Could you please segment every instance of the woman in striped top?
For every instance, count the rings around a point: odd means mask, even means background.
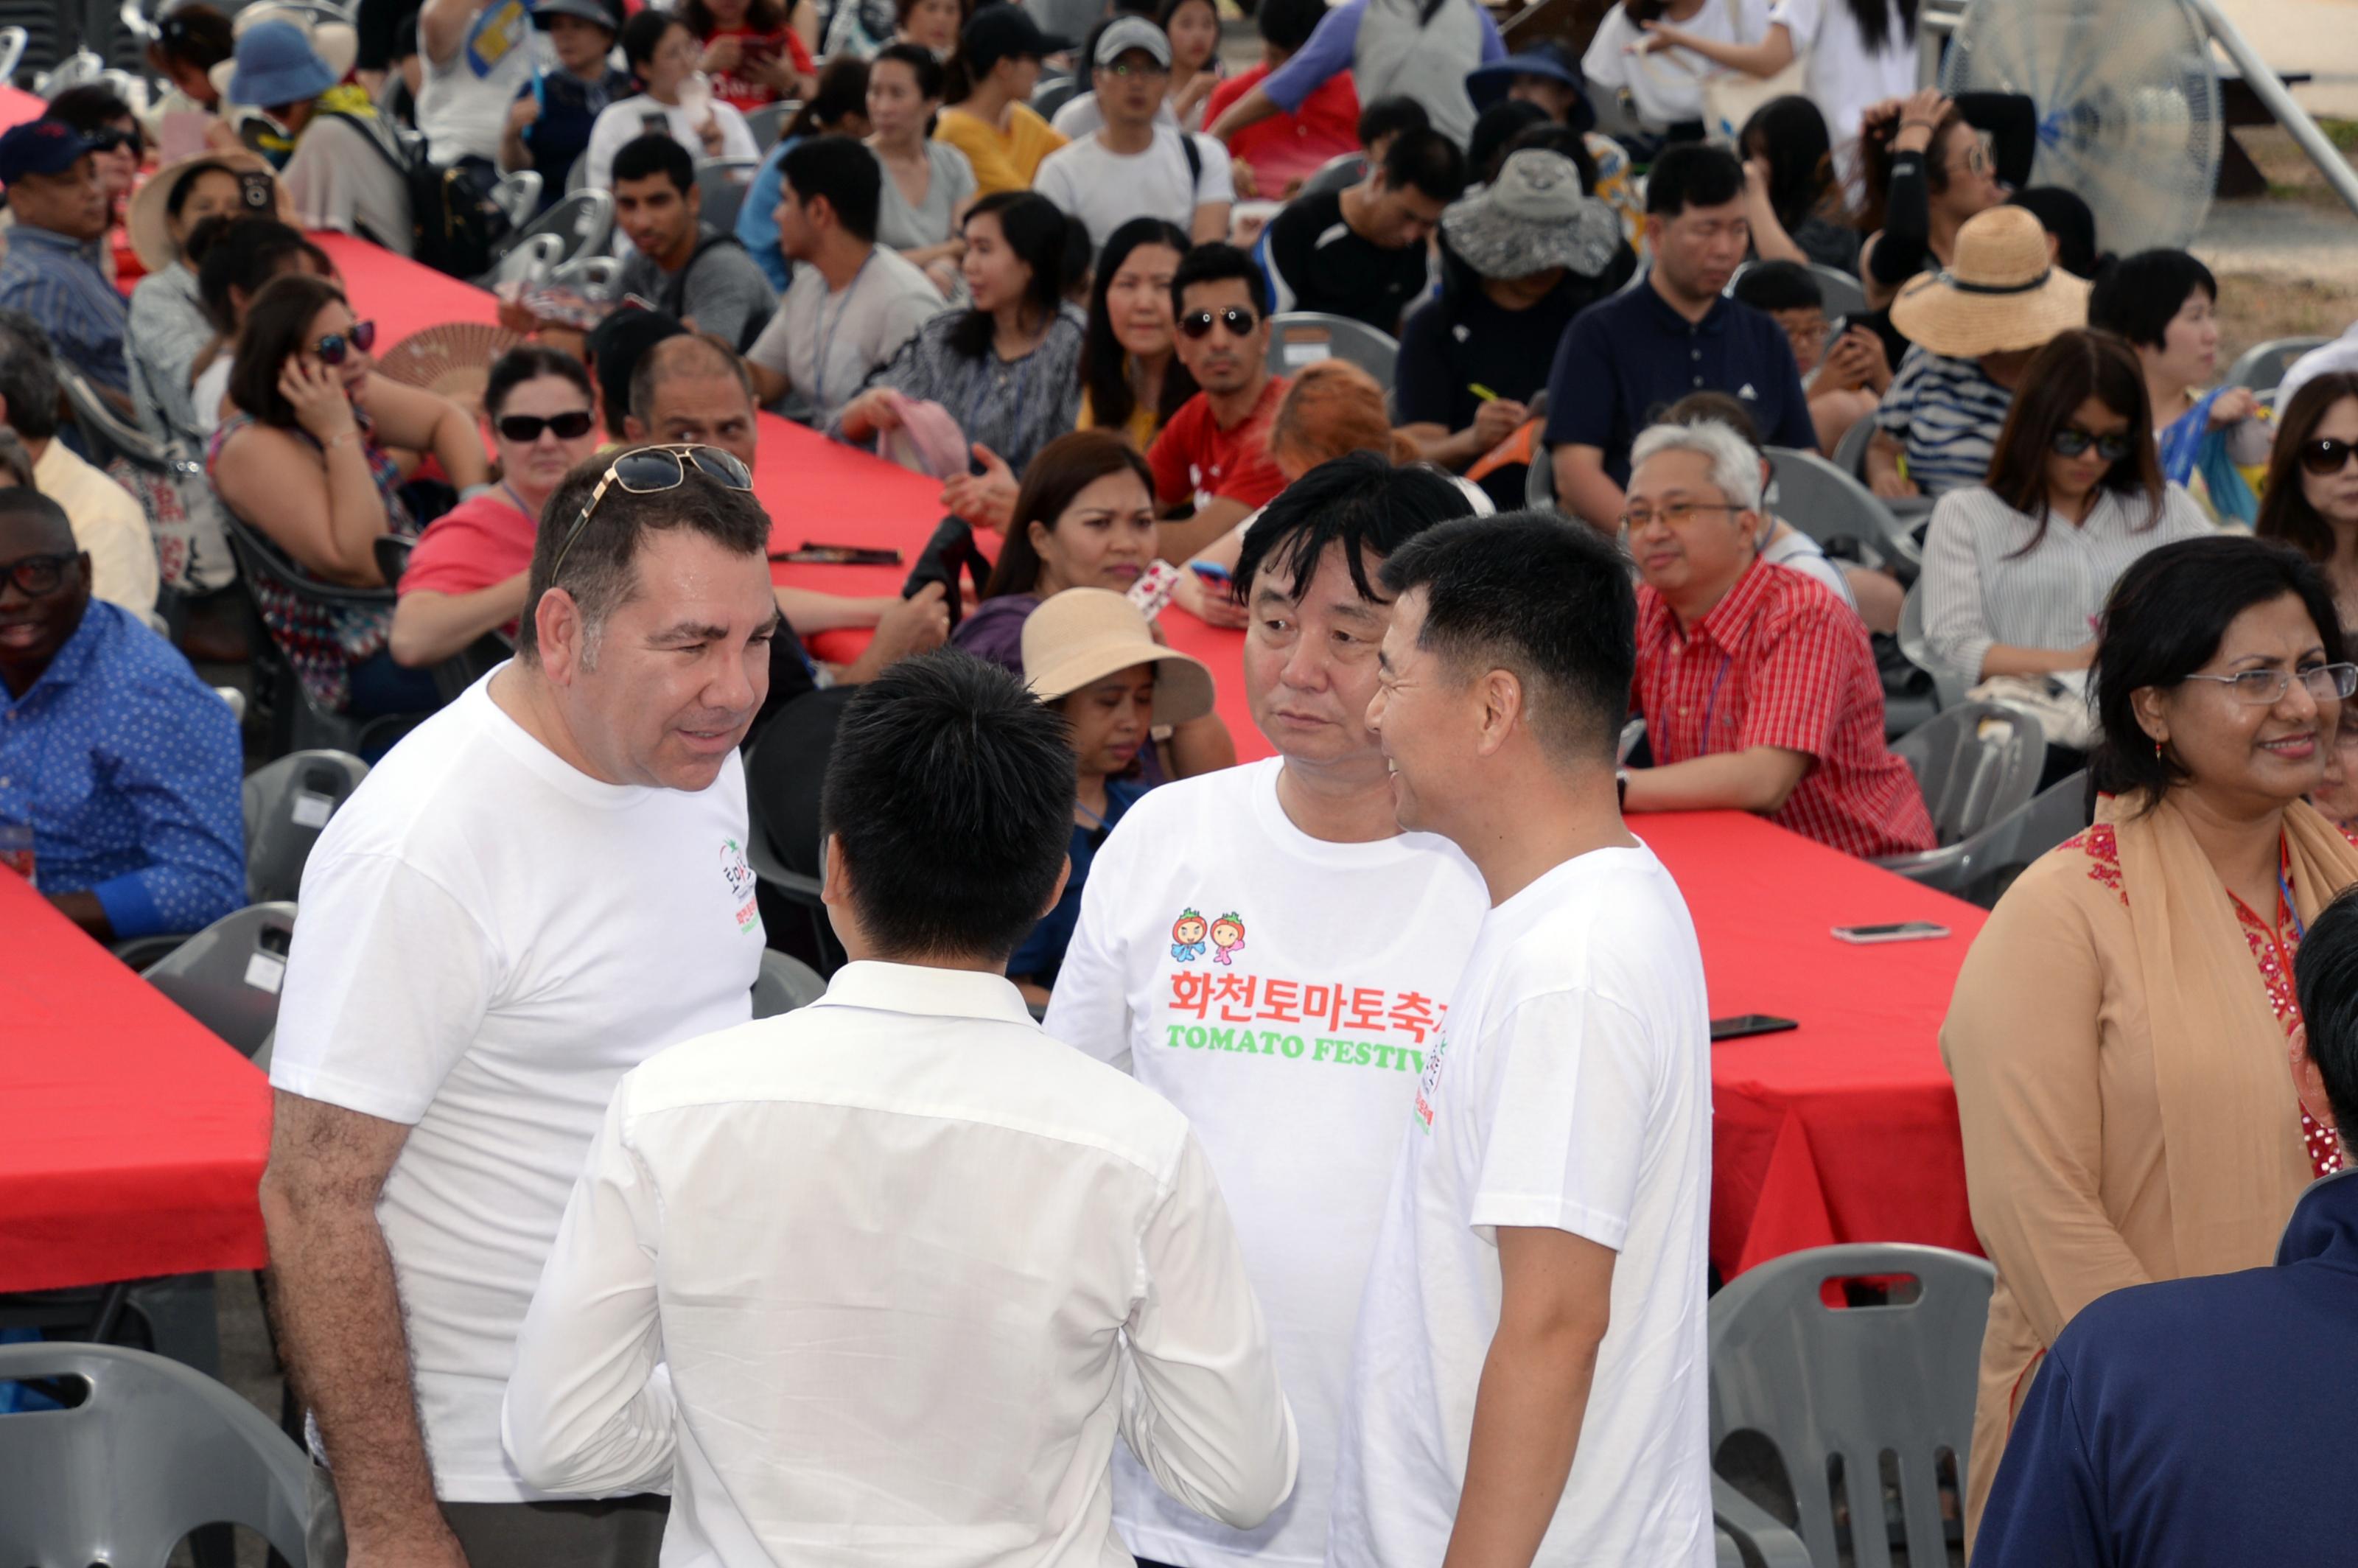
[[[2032,360],[2000,435],[1985,483],[1944,495],[1931,515],[1920,585],[1928,642],[1934,657],[1972,684],[2000,676],[2037,676],[2087,669],[2095,650],[2096,618],[2115,580],[2136,558],[2160,545],[2210,532],[2208,523],[2180,487],[2165,482],[2158,471],[2144,378],[2134,351],[2111,335],[2073,329],[2061,334]]]

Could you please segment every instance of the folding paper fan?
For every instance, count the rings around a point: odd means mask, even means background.
[[[478,410],[492,363],[508,349],[525,341],[522,335],[505,327],[462,322],[443,324],[421,330],[387,350],[376,362],[376,370],[390,379],[433,392]]]

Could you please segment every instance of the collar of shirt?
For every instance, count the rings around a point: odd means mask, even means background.
[[[1718,336],[1725,331],[1732,313],[1731,302],[1725,295],[1714,297],[1709,309],[1701,320],[1691,322],[1667,301],[1649,280],[1639,285],[1632,293],[1643,297],[1650,321],[1662,332],[1682,337],[1692,334]]]
[[[1757,557],[1721,599],[1697,623],[1692,635],[1682,634],[1675,613],[1657,590],[1647,589],[1642,606],[1641,642],[1651,643],[1667,640],[1679,649],[1699,640],[1717,648],[1733,659],[1741,655],[1760,608],[1776,589],[1775,572]]]
[[[847,965],[832,977],[826,995],[810,1005],[849,1007],[923,1016],[968,1018],[1037,1027],[1018,989],[1004,975],[862,959]]]
[[[108,626],[106,616],[95,613],[99,601],[93,600],[86,606],[81,620],[39,677],[7,707],[26,708],[43,693],[77,683],[99,656]]]
[[[9,244],[13,247],[26,245],[29,241],[34,247],[70,254],[93,266],[99,266],[103,253],[102,241],[81,242],[59,232],[18,222],[9,232]]]

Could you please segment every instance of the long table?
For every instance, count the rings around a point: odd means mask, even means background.
[[[53,1289],[166,1274],[259,1267],[267,1260],[256,1196],[270,1133],[269,1089],[262,1073],[51,908],[20,876],[0,869],[0,1101],[7,1124],[0,1141],[0,1292]]]
[[[1937,1054],[1937,1031],[1965,949],[1983,921],[1982,912],[1740,813],[1642,816],[1632,822],[1680,881],[1703,944],[1713,1016],[1763,1013],[1798,1020],[1799,1030],[1724,1043],[1714,1049],[1714,1144],[1711,1256],[1725,1276],[1794,1249],[1837,1241],[1907,1240],[1973,1250],[1953,1092]],[[937,483],[765,413],[760,418],[756,491],[773,520],[773,548],[816,541],[897,546],[913,557],[940,516]],[[343,272],[359,313],[376,318],[385,342],[441,320],[493,320],[491,296],[351,239],[320,235]],[[1220,710],[1245,761],[1271,753],[1244,701],[1240,632],[1212,628],[1174,606],[1162,620],[1172,644],[1202,658],[1215,674]],[[896,592],[903,569],[777,565],[776,579],[845,594]],[[1830,936],[1833,925],[1921,919],[1950,927],[1952,935],[1931,942],[1853,947]],[[837,633],[817,643],[826,656],[848,657],[858,639]]]

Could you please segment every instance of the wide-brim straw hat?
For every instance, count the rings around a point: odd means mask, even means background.
[[[1563,155],[1542,148],[1527,148],[1509,155],[1493,181],[1444,209],[1440,224],[1449,248],[1481,276],[1520,279],[1561,266],[1583,276],[1599,276],[1610,264],[1623,238],[1619,220],[1606,204],[1585,193],[1576,165]]]
[[[1921,274],[1903,287],[1890,309],[1891,323],[1902,335],[1933,353],[1958,358],[2039,349],[2063,330],[2085,326],[2091,285],[2050,262],[2046,233],[2035,215],[2020,208],[2002,206],[1979,213],[1959,228],[1952,262],[1947,268]]]
[[[1158,725],[1184,723],[1212,712],[1215,702],[1215,681],[1206,665],[1189,655],[1154,642],[1145,615],[1123,595],[1101,589],[1074,588],[1050,596],[1024,621],[1022,651],[1029,688],[1044,702],[1063,697],[1116,673],[1144,664],[1157,664],[1154,721]]]
[[[167,206],[171,191],[186,175],[201,168],[217,168],[234,174],[257,173],[272,178],[273,202],[262,209],[240,209],[238,215],[269,217],[291,223],[293,210],[285,191],[264,158],[250,150],[208,151],[163,167],[143,183],[130,200],[125,221],[129,241],[146,273],[155,274],[171,265],[178,253],[171,238]]]

